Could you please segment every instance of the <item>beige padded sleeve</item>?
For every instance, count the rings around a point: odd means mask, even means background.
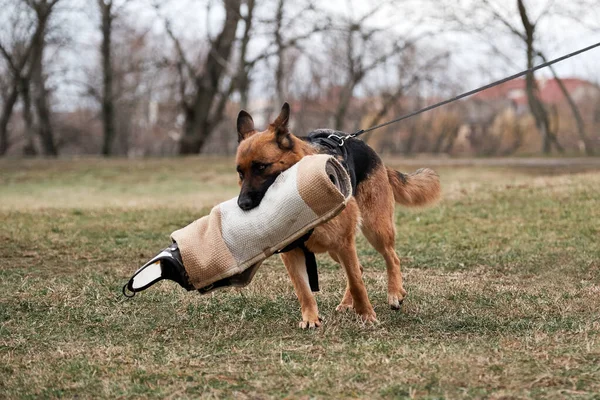
[[[220,206],[216,206],[211,211],[209,215],[199,219],[185,227],[172,233],[171,238],[176,241],[180,250],[183,263],[192,285],[198,289],[232,274],[228,272],[238,266],[222,238]]]
[[[345,204],[351,195],[351,185],[350,178],[341,164],[336,160],[330,156],[324,155],[318,155],[308,158],[303,158],[308,162],[300,162],[298,168],[297,181],[298,192],[304,201],[315,213],[319,217],[326,216],[341,206]]]
[[[260,263],[275,252],[301,237],[311,229],[341,213],[351,195],[351,186],[350,179],[340,162],[328,155],[306,156],[298,163],[281,174],[269,188],[259,206],[249,211],[241,210],[237,204],[237,198],[224,202],[212,209],[210,214],[177,231],[173,232],[171,236],[177,243],[181,253],[183,263],[192,285],[199,290],[219,280],[243,273],[247,269]],[[250,280],[254,274],[248,274],[246,279]]]

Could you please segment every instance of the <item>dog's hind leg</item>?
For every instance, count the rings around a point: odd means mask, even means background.
[[[400,309],[402,302],[408,293],[403,287],[403,281],[399,258],[394,248],[395,236],[393,226],[388,226],[384,223],[378,226],[374,226],[367,223],[363,225],[362,230],[367,239],[372,245],[384,258],[386,263],[388,282],[388,303],[392,309]],[[387,225],[391,225],[389,222]]]
[[[388,183],[386,170],[382,168],[374,173],[372,177],[362,183],[357,196],[358,203],[361,211],[362,219],[361,230],[369,242],[384,258],[386,263],[388,282],[388,303],[392,309],[399,309],[403,300],[407,294],[403,287],[403,282],[399,258],[395,250],[395,235],[394,212],[395,204],[394,197],[391,187]]]
[[[353,308],[353,301],[352,296],[348,282],[347,281],[345,292],[342,300],[338,306],[336,307],[336,311],[345,311]],[[329,254],[333,260],[340,264],[341,263],[336,253],[330,251]],[[363,269],[362,265],[359,265],[362,277]]]
[[[406,290],[403,287],[403,281],[399,258],[394,248],[394,236],[385,235],[381,235],[377,232],[363,227],[363,232],[369,241],[373,246],[384,258],[386,263],[388,282],[388,303],[391,308],[396,310],[400,309],[402,303],[407,294]]]
[[[303,329],[320,327],[321,323],[318,313],[318,309],[316,301],[310,287],[306,266],[304,252],[300,249],[295,249],[280,255],[285,265],[294,287],[296,294],[301,306],[302,320],[298,326]]]
[[[346,305],[350,304],[357,314],[359,314],[364,321],[372,322],[376,322],[376,315],[370,302],[362,277],[362,268],[359,262],[353,237],[351,240],[344,246],[343,251],[336,252],[336,257],[344,268],[347,276],[347,289],[341,304],[336,308],[339,310]]]

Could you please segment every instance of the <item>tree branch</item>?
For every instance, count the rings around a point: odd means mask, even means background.
[[[513,25],[502,15],[498,12],[488,0],[482,0],[482,1],[493,15],[496,18],[515,35],[519,37],[522,40],[526,41],[526,35],[520,31]]]
[[[172,31],[170,22],[165,18],[164,21],[166,30],[168,35],[174,43],[177,53],[181,63],[185,66],[188,73],[191,77],[196,78],[196,70],[187,59],[187,58],[179,40]]]

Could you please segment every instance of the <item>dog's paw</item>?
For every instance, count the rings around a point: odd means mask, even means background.
[[[306,319],[305,319],[299,323],[299,328],[302,329],[316,329],[316,328],[321,326],[322,320],[319,316],[316,320],[310,319],[312,320]]]
[[[369,311],[371,312],[362,313],[358,315],[363,323],[367,323],[378,324],[379,322],[377,319],[376,313],[373,311]]]
[[[353,309],[353,305],[351,302],[350,304],[346,303],[340,303],[336,308],[335,310],[338,312],[345,312]]]
[[[407,291],[402,288],[401,288],[399,293],[388,293],[388,303],[391,309],[395,310],[399,310],[400,309],[403,302],[407,295]]]
[[[355,310],[359,317],[360,317],[361,321],[366,323],[368,322],[372,323],[376,323],[378,322],[375,311],[373,309],[371,305],[366,305],[363,307],[355,307]]]

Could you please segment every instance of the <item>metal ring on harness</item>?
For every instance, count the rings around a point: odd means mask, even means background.
[[[341,147],[344,145],[346,138],[339,135],[334,134],[330,134],[327,138],[328,139],[333,138],[338,141],[338,146]]]

